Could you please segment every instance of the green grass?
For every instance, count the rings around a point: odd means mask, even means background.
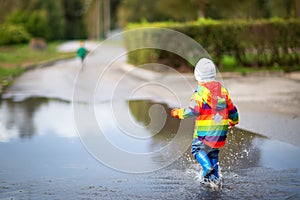
[[[0,46],[0,67],[9,68],[14,67],[18,67],[25,68],[30,65],[37,64],[46,61],[66,58],[67,57],[76,56],[75,53],[61,53],[56,51],[57,46],[61,43],[55,42],[53,43],[49,43],[47,49],[38,51],[39,50],[31,50],[27,44],[7,46]]]
[[[286,72],[299,71],[300,69],[300,65],[287,66],[283,66],[276,64],[272,66],[269,65],[270,56],[269,54],[265,54],[260,56],[260,60],[261,64],[264,63],[264,65],[262,66],[256,66],[258,67],[252,66],[241,66],[238,62],[236,58],[234,56],[224,55],[221,60],[222,67],[219,70],[222,72],[236,72],[241,74],[244,75],[257,72],[262,72],[267,71],[271,72],[280,71]],[[246,55],[246,59],[249,64],[257,62],[257,58],[252,55],[248,54],[250,55]],[[293,55],[288,55],[291,56]],[[286,59],[288,58],[287,56]]]
[[[48,43],[48,48],[45,50],[34,50],[30,49],[28,44],[23,44],[7,46],[0,46],[0,94],[4,88],[8,86],[8,85],[12,83],[14,77],[18,76],[24,72],[26,68],[30,67],[30,66],[39,64],[44,62],[73,57],[77,55],[74,53],[65,53],[57,52],[57,47],[60,43],[58,42]]]
[[[12,83],[14,77],[18,76],[25,71],[24,70],[24,69],[19,67],[13,68],[6,68],[0,67],[0,92],[2,88],[7,86]]]
[[[283,67],[278,66],[272,67],[261,67],[257,68],[253,67],[235,66],[237,67],[224,67],[218,70],[221,72],[234,72],[238,73],[242,75],[245,75],[253,73],[262,72],[281,72],[279,71],[283,72],[284,71]]]

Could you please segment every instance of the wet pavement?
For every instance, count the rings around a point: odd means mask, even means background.
[[[224,182],[222,190],[214,191],[202,188],[197,178],[201,169],[189,153],[189,149],[173,163],[159,170],[149,173],[136,174],[121,172],[106,166],[102,163],[97,161],[87,152],[74,128],[72,117],[72,105],[67,102],[38,98],[34,98],[21,102],[13,102],[9,100],[2,100],[0,110],[1,116],[6,115],[5,119],[1,118],[0,167],[0,199],[142,199],[238,199],[242,198],[253,199],[299,199],[300,173],[299,174],[300,162],[297,158],[300,152],[299,148],[289,144],[269,139],[260,135],[238,129],[231,131],[228,136],[228,144],[221,150],[220,160]],[[171,118],[168,114],[164,127],[154,136],[143,142],[143,148],[138,151],[147,151],[153,148],[159,148],[174,138],[173,132],[179,125],[181,121]],[[165,104],[147,100],[133,100],[123,104],[130,113],[132,119],[137,123],[147,124],[151,119],[148,114],[150,108],[154,105],[161,105],[167,112],[171,109]],[[120,145],[118,138],[111,137],[111,142],[121,146],[130,143],[132,148],[140,145],[140,139],[129,137]],[[192,126],[187,126],[185,131],[187,143],[192,139]],[[160,111],[156,110],[152,115],[159,115]],[[151,134],[151,128],[143,128]],[[192,125],[193,119],[186,121]],[[87,134],[96,130],[87,130]],[[168,157],[168,151],[163,156]],[[130,150],[135,152],[135,147]],[[155,164],[158,160],[152,160]],[[143,163],[134,163],[138,165]]]
[[[128,68],[124,69],[123,63],[126,58],[126,51],[120,46],[106,44],[91,53],[85,64],[81,67],[78,60],[74,59],[58,63],[54,66],[35,69],[18,78],[13,86],[4,94],[0,104],[0,199],[242,199],[300,199],[300,162],[298,158],[300,148],[292,143],[263,135],[265,129],[261,128],[260,134],[237,129],[230,131],[226,145],[220,153],[220,162],[223,179],[223,189],[215,191],[205,189],[200,185],[198,177],[201,169],[189,153],[192,139],[193,119],[181,121],[170,117],[170,107],[186,105],[195,85],[192,76],[183,76],[169,69],[159,75]],[[294,126],[292,130],[294,138],[299,139]],[[150,64],[143,68],[153,68]],[[271,126],[268,130],[276,129]],[[228,85],[234,89],[233,84]],[[243,103],[248,101],[238,100]]]

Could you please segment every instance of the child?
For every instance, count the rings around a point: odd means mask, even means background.
[[[197,63],[193,74],[198,82],[198,87],[191,97],[189,108],[178,108],[171,110],[171,115],[176,118],[183,119],[193,116],[197,117],[195,122],[194,133],[194,138],[192,144],[192,148],[191,152],[203,168],[203,172],[201,176],[201,182],[214,182],[219,183],[218,160],[219,149],[225,145],[226,137],[229,128],[231,128],[237,124],[239,120],[238,112],[236,108],[233,104],[226,88],[219,82],[215,80],[216,74],[216,68],[214,64],[210,59],[202,58]]]
[[[77,55],[81,60],[82,65],[85,57],[86,57],[87,51],[85,47],[84,48],[84,44],[83,41],[80,41],[80,47],[77,51]]]

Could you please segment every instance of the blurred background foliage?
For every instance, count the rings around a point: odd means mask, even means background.
[[[300,18],[300,4],[299,0],[229,0],[225,1],[221,0],[156,0],[142,0],[144,1],[136,0],[124,0],[119,3],[118,14],[119,18],[118,21],[121,26],[125,26],[128,22],[135,22],[146,21],[150,22],[165,21],[175,21],[184,22],[196,20],[199,18],[224,19],[252,19],[271,18],[275,17],[287,19],[290,18]]]
[[[290,71],[299,70],[300,56],[300,20],[294,19],[287,19],[273,18],[271,19],[247,20],[243,19],[221,20],[201,19],[194,21],[183,23],[174,22],[142,23],[133,23],[127,26],[127,30],[133,30],[137,28],[148,27],[166,28],[174,30],[184,34],[196,41],[207,51],[221,70],[235,71],[236,68],[241,66],[248,67],[262,68],[271,67]],[[148,63],[159,63],[174,67],[180,71],[192,71],[193,67],[202,56],[206,57],[199,48],[195,53],[195,50],[187,46],[181,41],[176,41],[171,33],[167,36],[163,36],[153,31],[152,32],[147,29],[139,29],[139,34],[127,34],[125,38],[125,44],[128,50],[132,50],[128,56],[128,61],[135,65],[140,65]],[[171,41],[166,43],[164,49],[166,49],[174,43],[179,47],[178,49],[184,49],[182,53],[163,51],[159,49],[142,49],[136,48],[158,43],[155,41]],[[185,55],[183,59],[177,55]]]
[[[207,49],[217,60],[219,66],[235,67],[240,64],[244,66],[257,66],[294,65],[299,62],[299,39],[300,0],[230,0],[226,1],[220,0],[94,0],[0,0],[0,45],[6,45],[22,43],[27,43],[32,38],[43,38],[48,41],[80,39],[103,39],[108,36],[110,30],[132,27],[155,26],[160,22],[160,27],[171,28],[184,33],[197,41]],[[151,52],[151,57],[159,58],[161,55]],[[168,55],[163,51],[163,60],[168,59]],[[147,59],[145,57],[132,59],[136,60]],[[132,53],[132,57],[140,55]],[[179,61],[176,61],[176,65],[181,65]],[[148,55],[144,51],[143,56]],[[173,59],[175,55],[169,57]]]
[[[108,22],[109,29],[124,28],[128,23],[137,22],[157,22],[162,21],[185,22],[196,20],[200,18],[223,19],[252,19],[271,18],[276,17],[286,19],[300,17],[300,0],[229,0],[225,2],[221,0],[127,0],[30,0],[0,0],[0,17],[1,35],[1,40],[0,44],[6,44],[23,42],[27,41],[30,37],[42,37],[48,40],[59,40],[85,38],[89,37],[96,39],[100,38],[99,34],[104,34],[101,32],[95,32],[94,27],[99,23],[108,23],[98,19],[102,17],[96,13],[108,12],[110,19],[103,19]],[[4,41],[10,35],[13,37]],[[9,33],[4,34],[4,30]]]
[[[78,15],[79,10],[82,9],[82,0],[54,0],[56,1],[48,0],[0,0],[0,22],[1,26],[12,27],[23,27],[23,31],[19,30],[19,35],[30,35],[30,37],[41,37],[47,40],[52,40],[71,39],[85,37],[86,33],[85,27],[83,23],[82,16]],[[13,41],[9,42],[2,41],[2,43],[10,43]],[[25,41],[26,37],[23,36]],[[18,41],[15,41],[16,44]]]

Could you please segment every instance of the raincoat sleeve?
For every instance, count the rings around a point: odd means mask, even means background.
[[[235,125],[239,123],[239,116],[238,111],[236,107],[233,103],[228,92],[227,93],[227,100],[228,116],[230,125]]]
[[[190,103],[188,108],[178,108],[172,109],[171,114],[172,116],[176,118],[183,119],[194,116],[199,116],[202,103],[202,99],[197,92],[195,92],[190,99]]]

